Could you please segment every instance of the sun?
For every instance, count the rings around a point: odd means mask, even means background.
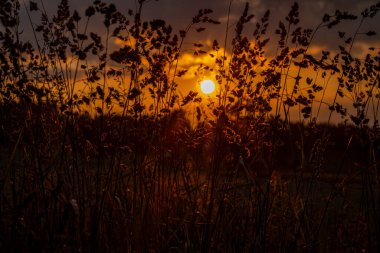
[[[200,83],[200,85],[201,91],[205,94],[209,94],[213,92],[215,89],[215,85],[213,81],[208,79],[204,80]]]

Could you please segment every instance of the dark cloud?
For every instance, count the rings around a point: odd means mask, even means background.
[[[204,8],[209,8],[214,10],[216,16],[221,17],[226,15],[227,13],[230,0],[158,0],[160,1],[151,0],[146,3],[143,14],[147,18],[160,18],[170,20],[177,24],[184,24],[190,20],[192,16],[196,14],[197,10]],[[335,0],[331,1],[327,0],[303,0],[299,2],[301,10],[307,24],[313,23],[317,20],[320,20],[324,13],[331,13],[338,9],[357,13],[358,15],[365,8],[377,2],[368,0]],[[233,0],[231,11],[233,15],[238,15],[242,12],[243,7],[246,2],[250,4],[252,12],[256,14],[261,14],[269,8],[275,16],[282,17],[289,11],[290,7],[294,2],[293,0]],[[132,10],[136,9],[136,0],[107,0],[103,2],[113,3],[122,11]],[[70,6],[74,9],[83,10],[93,2],[89,0],[85,1],[78,1],[69,0]],[[43,1],[48,12],[54,12],[61,1],[58,0]]]
[[[208,8],[213,10],[214,12],[211,16],[216,20],[222,21],[222,25],[208,27],[207,31],[201,34],[193,34],[193,40],[205,39],[214,39],[223,40],[226,28],[225,24],[227,17],[230,0],[148,0],[144,7],[142,16],[144,20],[160,19],[164,19],[173,26],[176,31],[183,29],[191,22],[193,16],[202,8]],[[361,11],[377,2],[366,0],[335,0],[331,1],[327,0],[303,0],[299,2],[300,10],[301,25],[305,28],[314,28],[320,23],[324,14],[332,14],[337,10],[347,11],[360,16]],[[283,20],[289,11],[291,6],[295,2],[292,0],[248,0],[250,7],[250,12],[260,18],[267,9],[271,10],[271,16],[270,29],[272,32],[275,30],[279,20]],[[329,48],[333,45],[336,46],[338,37],[336,30],[330,31],[326,29],[319,33],[313,43],[322,47]],[[231,27],[229,30],[233,33],[233,26],[242,12],[246,1],[242,0],[233,0],[231,5],[230,20]],[[121,12],[127,13],[128,9],[136,10],[137,4],[137,0],[107,0],[106,2],[115,4]],[[370,30],[377,30],[378,23],[380,23],[380,13],[373,19],[367,21],[359,31],[365,33]],[[354,22],[344,22],[336,28],[339,30],[346,31],[347,35],[354,33],[356,27],[359,21]],[[83,13],[86,8],[93,1],[75,1],[71,0],[69,3],[71,7]],[[52,15],[55,12],[60,1],[58,0],[45,0],[43,2],[48,13]],[[379,35],[369,37],[360,35],[357,39],[359,42],[374,44],[380,40]],[[99,22],[95,22],[91,24],[92,29],[98,29]],[[24,26],[28,25],[25,11],[23,11]],[[253,30],[254,24],[246,28],[249,33]],[[273,34],[270,35],[274,41],[276,38]],[[232,33],[229,37],[233,37]]]
[[[200,8],[209,8],[214,10],[213,17],[219,21],[226,22],[228,9],[230,0],[161,0],[159,1],[151,1],[146,7],[144,13],[144,17],[148,19],[153,18],[161,18],[166,20],[178,29],[185,27]],[[360,17],[361,12],[366,8],[376,3],[376,1],[364,0],[359,1],[355,0],[304,0],[299,2],[300,12],[301,26],[305,28],[315,28],[322,20],[324,14],[328,14],[333,15],[336,10],[346,11]],[[259,19],[266,10],[270,10],[271,14],[270,31],[275,30],[279,20],[284,20],[294,2],[293,0],[249,0],[250,12],[256,15]],[[359,19],[356,21],[351,21],[343,22],[333,30],[323,29],[316,37],[314,43],[325,48],[330,48],[332,45],[337,47],[337,30],[345,31],[348,36],[352,35],[355,31],[359,23]],[[230,23],[233,25],[241,14],[247,1],[243,0],[233,0],[232,3],[230,17]],[[370,30],[376,31],[380,22],[380,12],[375,18],[366,20],[360,30],[361,33],[365,33]],[[224,37],[225,27],[225,23],[209,29],[207,39],[215,38],[220,40]],[[361,35],[357,37],[357,41],[373,44],[380,39],[379,35],[369,37]],[[124,9],[128,4],[128,2],[118,1],[117,4]],[[246,32],[251,32],[253,28],[254,24],[248,28]]]

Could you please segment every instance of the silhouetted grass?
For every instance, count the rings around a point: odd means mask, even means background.
[[[258,18],[250,37],[244,29],[254,20],[247,4],[235,28],[235,36],[230,40],[228,27],[224,43],[215,42],[209,49],[200,42],[193,45],[194,56],[209,54],[216,60],[212,67],[202,64],[198,71],[212,73],[220,86],[215,99],[206,99],[193,90],[182,98],[178,87],[186,70],[180,66],[185,42],[192,32],[201,32],[220,23],[212,19],[212,10],[202,9],[178,35],[164,20],[143,21],[140,14],[148,1],[139,0],[137,11],[119,12],[115,5],[96,1],[83,14],[70,10],[68,1],[61,1],[56,14],[46,13],[42,2],[5,0],[0,2],[0,43],[0,251],[9,252],[320,252],[375,252],[380,250],[378,165],[380,152],[378,117],[379,101],[379,49],[370,49],[365,57],[353,55],[352,50],[358,36],[373,36],[376,32],[360,30],[364,22],[377,14],[380,3],[373,5],[357,16],[341,11],[325,15],[315,29],[306,29],[300,26],[298,3],[292,6],[289,13],[274,32],[277,37],[269,38],[270,11]],[[309,53],[313,40],[327,29],[339,28],[340,22],[349,22],[358,26],[351,36],[340,31],[339,52],[322,51],[318,56]],[[24,42],[18,22],[20,8],[25,8],[33,33],[34,41]],[[91,31],[89,24],[101,20],[104,33]],[[334,113],[342,115],[342,122],[336,126],[330,122]],[[323,106],[330,109],[326,123],[320,119]],[[337,86],[330,102],[326,96],[330,86]],[[273,40],[276,45],[276,55],[267,54]],[[111,44],[116,38],[124,43]]]

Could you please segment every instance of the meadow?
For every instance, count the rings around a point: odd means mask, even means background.
[[[314,28],[302,27],[298,4],[294,3],[278,24],[270,26],[271,10],[257,18],[247,4],[233,27],[227,22],[224,41],[210,43],[192,42],[191,38],[221,25],[210,9],[200,9],[183,30],[176,31],[164,20],[143,20],[141,14],[151,1],[139,0],[135,9],[122,13],[112,4],[96,0],[82,13],[71,9],[68,0],[62,0],[54,13],[47,13],[42,1],[0,0],[0,223],[0,252],[380,252],[380,185],[378,171],[380,156],[380,131],[378,119],[380,100],[380,49],[372,46],[356,56],[355,44],[361,36],[376,37],[376,31],[363,29],[365,22],[374,18],[380,9],[380,1],[356,14],[340,10],[323,15]],[[188,51],[195,57],[209,56],[213,64],[199,63],[195,72],[197,76],[213,76],[218,87],[213,95],[206,96],[196,89],[183,88],[182,78],[189,72],[180,61]],[[329,32],[336,32],[336,49],[310,53],[315,38]],[[25,12],[28,25],[32,27],[31,40],[23,40],[23,30],[20,26],[20,12]],[[91,22],[97,22],[105,33],[98,33],[91,29]],[[350,31],[339,30],[342,23],[354,28]]]

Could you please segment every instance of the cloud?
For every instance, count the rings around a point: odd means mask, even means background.
[[[157,1],[148,1],[144,7],[142,13],[143,20],[163,19],[173,26],[175,32],[185,28],[191,21],[193,16],[202,8],[209,8],[215,11],[210,16],[223,23],[220,25],[204,25],[208,29],[201,33],[191,32],[185,42],[192,43],[207,39],[211,41],[215,39],[223,43],[226,29],[225,24],[227,17],[229,6],[231,0],[161,0]],[[245,3],[248,2],[250,6],[250,12],[256,15],[252,24],[247,24],[246,34],[251,36],[256,21],[260,19],[263,14],[267,9],[271,10],[269,31],[268,35],[271,40],[271,43],[275,43],[278,38],[274,33],[279,21],[284,19],[288,13],[294,0],[232,0],[230,19],[230,33],[227,38],[231,39],[234,35],[234,26],[242,13]],[[304,0],[299,2],[300,10],[300,25],[304,28],[315,28],[321,21],[324,14],[327,13],[333,14],[337,9],[344,10],[360,16],[361,11],[376,2],[372,0],[336,0],[332,1],[326,0]],[[320,30],[316,35],[313,42],[314,46],[321,47],[327,50],[335,50],[339,43],[344,43],[337,35],[338,31],[342,31],[346,32],[347,36],[352,36],[359,23],[359,19],[355,21],[345,21],[340,24],[334,29],[330,30],[326,28]],[[27,15],[25,9],[21,8],[21,28],[23,31],[22,37],[26,40],[34,41]],[[120,12],[126,14],[129,9],[136,10],[136,0],[104,0],[106,2],[115,4]],[[366,20],[360,30],[360,32],[365,33],[371,30],[377,31],[380,20],[380,13],[375,18]],[[36,1],[40,7],[43,2],[44,6],[50,17],[56,13],[60,0]],[[89,0],[87,1],[68,1],[72,10],[77,9],[82,17],[84,17],[84,11],[93,2]],[[102,18],[96,16],[91,21],[89,25],[89,31],[95,31],[100,34],[106,32],[102,24]],[[364,43],[375,44],[380,42],[380,34],[370,37],[358,35],[356,39],[358,43]],[[32,13],[33,22],[37,25],[40,21],[40,16],[36,13]],[[82,19],[81,29],[83,28],[85,18]]]
[[[218,21],[222,23],[226,23],[227,21],[232,22],[237,22],[240,16],[238,15],[225,15],[220,17],[219,16]]]
[[[356,57],[360,58],[364,58],[369,52],[370,48],[374,49],[377,51],[380,49],[379,44],[378,42],[369,42],[362,41],[355,43],[355,44],[353,48],[353,53]]]

